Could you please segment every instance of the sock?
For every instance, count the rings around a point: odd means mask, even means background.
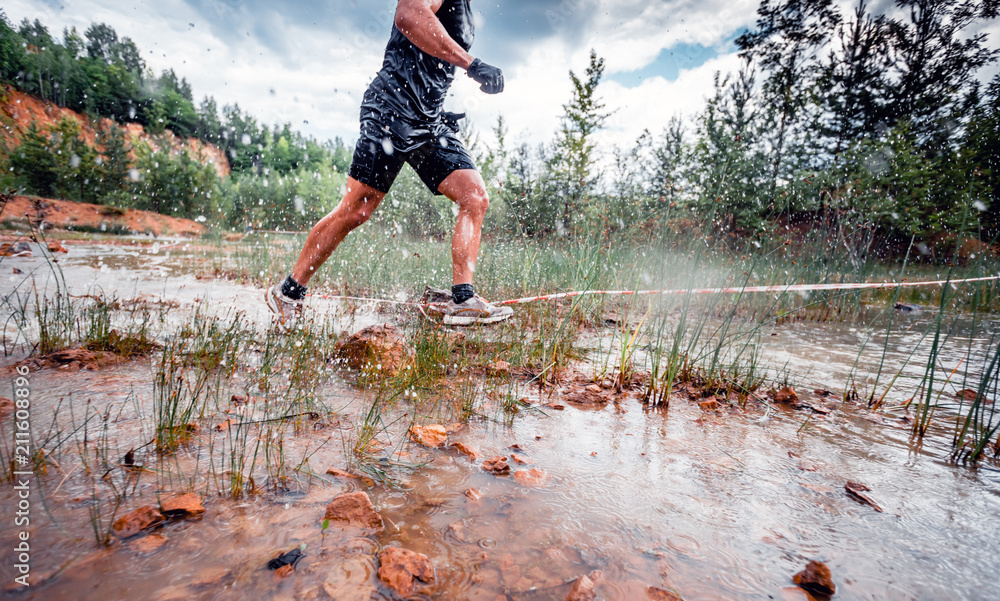
[[[307,287],[303,286],[294,280],[292,276],[288,275],[281,287],[281,293],[285,296],[293,300],[301,300],[305,298],[307,291]]]
[[[452,293],[453,301],[457,304],[462,303],[475,295],[474,289],[471,284],[460,284],[452,286]]]

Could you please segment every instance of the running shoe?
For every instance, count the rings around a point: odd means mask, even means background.
[[[451,298],[444,302],[435,302],[428,305],[428,312],[441,317],[444,325],[466,326],[480,324],[490,324],[504,321],[513,316],[514,312],[512,308],[505,306],[497,306],[488,302],[477,294],[471,298],[461,303],[457,303]]]
[[[292,299],[284,295],[280,289],[280,285],[274,285],[265,292],[265,300],[268,307],[274,315],[274,320],[279,327],[286,330],[291,329],[302,313],[304,301]]]

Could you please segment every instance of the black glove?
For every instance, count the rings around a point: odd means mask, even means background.
[[[457,113],[442,111],[441,114],[441,119],[444,125],[457,134],[460,130],[459,121],[466,117],[466,113]]]
[[[482,62],[476,58],[467,70],[468,76],[481,84],[480,90],[488,94],[497,94],[503,91],[504,87],[504,79],[502,71],[498,68]]]

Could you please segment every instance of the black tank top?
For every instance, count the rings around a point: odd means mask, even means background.
[[[395,148],[405,151],[437,138],[441,129],[440,112],[456,70],[455,66],[422,51],[409,41],[394,25],[386,50],[383,66],[367,90],[361,108],[361,134],[381,141],[388,133]],[[471,48],[475,36],[473,17],[468,0],[444,0],[436,15],[451,38],[468,52]]]

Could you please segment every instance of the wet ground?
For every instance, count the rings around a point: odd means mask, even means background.
[[[478,419],[450,436],[478,451],[478,461],[444,451],[410,447],[405,465],[393,467],[395,486],[314,477],[307,485],[238,501],[209,497],[202,518],[172,522],[154,532],[99,551],[89,530],[90,495],[80,462],[50,468],[32,505],[32,574],[48,582],[16,596],[23,599],[392,599],[375,575],[377,549],[393,544],[428,555],[436,568],[435,582],[419,587],[413,599],[565,599],[571,580],[599,569],[598,599],[646,599],[648,585],[672,590],[685,600],[806,599],[790,578],[814,558],[830,565],[840,600],[994,600],[995,558],[999,550],[1000,474],[988,461],[976,469],[949,464],[950,434],[943,421],[922,444],[914,444],[900,408],[875,417],[863,406],[812,396],[812,388],[842,392],[852,370],[862,393],[880,359],[884,340],[871,342],[875,350],[858,354],[871,332],[849,323],[798,323],[766,331],[764,355],[805,397],[833,408],[829,415],[787,408],[703,412],[697,404],[676,396],[668,410],[646,410],[636,399],[598,409],[523,410],[509,425]],[[62,260],[67,279],[79,288],[130,290],[179,303],[169,320],[183,320],[186,310],[207,297],[219,308],[238,306],[254,319],[267,320],[256,289],[215,280],[198,280],[183,247],[93,248]],[[36,438],[44,437],[53,407],[90,405],[119,407],[111,423],[121,439],[116,448],[123,451],[144,437],[137,427],[144,408],[132,399],[149,393],[150,364],[135,362],[97,372],[36,371],[32,378]],[[339,491],[368,490],[386,525],[378,537],[333,527],[321,532],[324,507]],[[345,422],[288,434],[287,455],[308,457],[313,472],[344,467]],[[886,372],[894,375],[905,362],[897,403],[923,369],[909,354],[927,330],[927,316],[900,318],[889,337]],[[196,468],[198,452],[179,452],[176,467],[145,478],[139,497],[181,486]],[[993,324],[973,338],[959,331],[941,361],[948,366],[983,356]],[[513,471],[539,468],[545,475],[529,486],[510,476],[495,477],[479,467],[484,458],[515,453],[526,463],[511,462]],[[335,378],[320,391],[325,404],[345,411],[363,402],[358,390]],[[275,554],[305,544],[305,557],[285,580],[263,567]],[[848,480],[864,483],[883,512],[853,500],[843,489]],[[12,549],[19,529],[12,526],[12,512],[5,510],[0,549]],[[11,485],[0,487],[0,507],[13,508],[17,499]],[[357,329],[381,318],[372,312],[344,327]],[[35,259],[19,259],[20,269],[46,268]],[[3,576],[11,581],[10,561],[4,561]],[[471,488],[483,495],[476,501],[465,493]],[[0,288],[6,296],[14,280]],[[139,503],[129,499],[122,512]]]

